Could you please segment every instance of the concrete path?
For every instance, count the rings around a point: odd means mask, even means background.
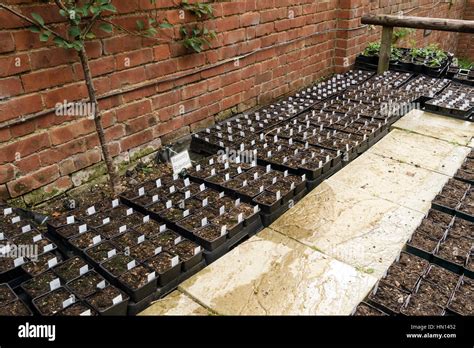
[[[414,110],[397,122],[390,133],[368,151],[315,189],[268,228],[242,244],[179,286],[178,290],[153,305],[141,314],[148,315],[198,314],[245,315],[349,315],[390,265],[429,209],[431,201],[461,164],[473,144],[474,124]]]

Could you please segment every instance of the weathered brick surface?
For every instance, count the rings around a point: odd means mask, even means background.
[[[360,17],[366,13],[393,13],[404,11],[412,15],[462,18],[464,10],[467,19],[473,19],[474,0],[468,0],[466,10],[459,0],[451,6],[444,2],[430,10],[434,0],[225,0],[213,3],[216,18],[208,21],[207,26],[217,31],[217,39],[199,55],[188,51],[179,43],[159,41],[122,34],[113,35],[104,33],[86,44],[95,86],[98,94],[109,151],[118,158],[127,158],[149,144],[155,147],[172,142],[179,137],[213,124],[231,110],[240,112],[303,87],[328,74],[346,69],[367,43],[379,39],[380,31],[360,27]],[[72,178],[101,161],[98,139],[94,132],[94,121],[82,118],[55,115],[55,104],[87,99],[87,90],[82,80],[83,74],[76,51],[57,48],[51,42],[43,43],[27,29],[26,23],[0,10],[0,198],[24,196],[30,202],[37,191],[44,186],[46,197],[56,184],[61,191],[74,185]],[[112,20],[125,28],[133,29],[137,19],[143,18],[143,12],[155,9],[148,0],[114,1],[119,10]],[[59,30],[65,30],[53,2],[46,4],[39,0],[6,0],[27,15],[35,12],[41,14],[47,23],[56,23]],[[161,16],[176,24],[175,29],[166,29],[165,34],[177,39],[180,24],[196,21],[191,15],[182,20],[173,0],[156,1]],[[425,39],[421,30],[411,37],[420,45],[435,41],[451,51],[456,49],[458,35],[434,32]],[[1,123],[43,111],[51,110],[38,118],[2,129]],[[459,53],[470,57],[473,48],[471,36],[459,36]],[[211,67],[209,66],[248,53],[245,58]],[[325,30],[332,30],[291,43],[287,42]],[[109,92],[116,92],[113,97],[102,97]]]

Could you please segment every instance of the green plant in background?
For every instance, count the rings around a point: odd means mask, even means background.
[[[379,54],[380,48],[380,42],[371,42],[373,43],[369,43],[367,47],[364,50],[362,54],[365,56],[375,56]]]
[[[474,68],[474,62],[466,58],[455,58],[455,59],[457,62],[457,66],[462,69],[470,69]]]
[[[181,5],[181,7],[185,10],[190,12],[200,19],[204,17],[210,18],[214,18],[213,12],[213,8],[211,4],[199,3],[194,3],[190,4],[188,0],[182,0]]]
[[[392,44],[394,45],[401,40],[412,34],[415,30],[410,28],[402,28],[395,30],[393,33],[392,40]]]
[[[391,60],[400,60],[402,57],[402,50],[398,48],[394,47],[392,47],[391,50]]]

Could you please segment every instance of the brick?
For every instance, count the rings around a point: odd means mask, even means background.
[[[190,98],[195,97],[204,93],[207,91],[207,81],[203,81],[198,83],[191,85],[186,86],[182,88],[182,99],[185,100]]]
[[[43,108],[42,100],[40,95],[34,94],[36,95],[30,95],[13,98],[5,102],[0,102],[0,122],[6,121],[12,119],[29,114],[37,112],[42,110]]]
[[[94,150],[87,151],[89,152],[79,154],[74,156],[73,159],[75,170],[76,171],[77,171],[90,166],[101,161],[101,153],[98,149],[94,149]]]
[[[0,185],[0,202],[2,201],[4,202],[11,198],[7,188],[6,185]]]
[[[177,71],[178,67],[177,62],[177,60],[173,59],[174,60],[169,60],[162,62],[155,63],[147,65],[145,69],[146,73],[146,79],[151,79],[160,77],[168,75],[173,73]]]
[[[160,94],[152,98],[153,108],[154,109],[158,109],[177,103],[180,99],[180,90],[172,90],[172,91]]]
[[[26,92],[32,92],[44,89],[58,86],[74,80],[73,72],[70,66],[61,67],[44,70],[37,72],[33,72],[22,76],[23,85]]]
[[[40,160],[38,154],[34,154],[15,162],[15,167],[19,170],[19,174],[23,175],[36,170],[40,168],[41,166]]]
[[[115,64],[118,70],[126,69],[137,66],[145,64],[153,61],[153,50],[149,48],[143,48],[140,50],[126,53],[115,56]]]
[[[79,100],[84,99],[88,96],[87,89],[84,83],[76,83],[45,92],[44,92],[43,96],[45,105],[48,108],[54,108],[57,103],[62,103],[66,100],[67,102],[71,102]]]
[[[136,147],[152,140],[153,138],[152,130],[148,129],[143,131],[139,133],[136,133],[130,136],[123,138],[120,142],[121,147],[122,151],[125,151],[132,148]]]
[[[117,121],[121,122],[128,119],[137,117],[152,112],[151,104],[150,100],[146,99],[132,104],[127,105],[121,108],[116,110],[116,117]]]
[[[236,43],[245,40],[245,29],[240,29],[238,30],[233,31],[225,33],[224,34],[224,39],[223,41],[224,45],[228,45]]]
[[[125,126],[122,124],[117,124],[105,130],[105,137],[107,142],[110,142],[111,140],[115,140],[120,138],[125,135]]]
[[[242,26],[243,27],[256,25],[260,23],[260,14],[258,13],[246,13],[241,16],[240,17],[240,26]]]
[[[0,57],[0,77],[10,76],[24,72],[30,70],[30,62],[28,54],[17,54],[6,57]]]
[[[200,54],[195,54],[183,56],[178,59],[178,70],[185,70],[201,66],[205,64],[206,60],[206,54],[204,53],[198,53]]]
[[[33,133],[36,129],[36,123],[34,122],[24,122],[11,126],[10,128],[10,132],[12,137],[17,138]]]
[[[103,49],[105,54],[111,54],[122,53],[128,51],[136,50],[141,48],[141,38],[139,37],[128,35],[124,35],[126,36],[122,36],[105,39],[103,42]]]
[[[155,116],[151,114],[143,116],[142,116],[126,122],[125,129],[127,135],[133,134],[145,129],[150,128],[156,125],[157,122]]]
[[[135,84],[146,80],[145,68],[141,66],[139,67],[133,68],[125,70],[112,74],[110,78],[111,82],[112,89],[117,89],[126,85]]]
[[[8,163],[9,164],[1,165],[0,166],[0,184],[3,184],[15,178],[15,168],[12,164]]]
[[[72,50],[66,50],[62,48],[51,47],[32,52],[30,52],[30,61],[32,69],[39,69],[44,68],[53,67],[78,61],[78,57],[76,51]]]
[[[6,53],[14,51],[15,47],[14,40],[13,42],[13,37],[10,32],[1,32],[0,35],[0,53]]]
[[[170,57],[170,50],[169,45],[165,44],[157,46],[156,45],[153,49],[153,53],[154,59],[156,61],[158,61],[166,59]]]
[[[89,134],[95,131],[95,124],[94,120],[85,118],[78,121],[62,127],[54,129],[50,132],[51,141],[53,145],[63,144],[69,141],[84,135]]]
[[[12,181],[7,184],[8,189],[12,197],[14,198],[38,188],[56,180],[59,176],[59,167],[56,165],[51,165],[53,166],[46,167],[28,175],[22,177],[16,180]]]
[[[18,77],[8,77],[10,78],[0,79],[0,100],[15,96],[20,94],[23,93],[23,89],[20,78]]]

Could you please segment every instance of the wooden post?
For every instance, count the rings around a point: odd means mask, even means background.
[[[389,69],[389,65],[391,52],[391,48],[393,31],[393,27],[389,26],[383,26],[382,32],[382,36],[379,55],[378,69],[377,72],[379,75],[382,74]]]

